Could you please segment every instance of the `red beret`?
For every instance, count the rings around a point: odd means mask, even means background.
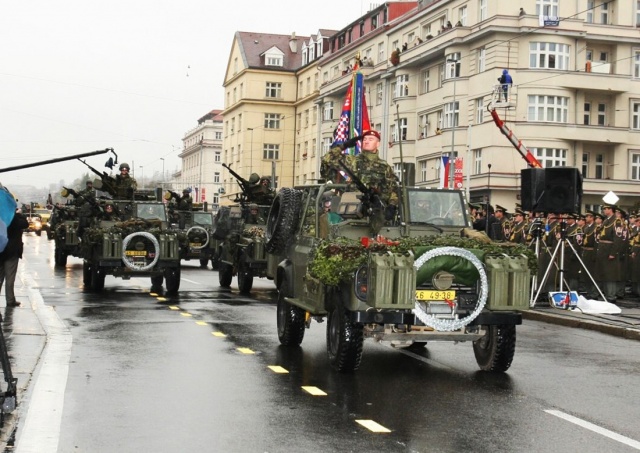
[[[372,135],[376,137],[379,141],[381,138],[379,132],[375,130],[367,130],[363,132],[362,137],[363,138],[367,136]]]

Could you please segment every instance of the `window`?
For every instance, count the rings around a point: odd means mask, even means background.
[[[636,78],[640,78],[640,50],[636,50],[634,51],[633,70],[634,70],[633,77]]]
[[[237,88],[234,87],[233,90],[233,94],[232,99],[233,103],[236,103],[237,101]]]
[[[586,22],[589,23],[593,23],[593,12],[595,8],[595,0],[587,0],[587,11]]]
[[[483,20],[487,19],[487,8],[488,0],[479,0],[479,21],[483,21]]]
[[[212,203],[215,205],[219,205],[219,195],[216,193],[214,193],[213,196]]]
[[[312,112],[312,123],[313,125],[317,124],[318,111],[318,107],[316,106],[314,106]]]
[[[536,5],[536,15],[550,16],[557,17],[558,15],[558,0],[537,0]]]
[[[382,42],[378,44],[378,62],[384,62],[386,58],[385,57],[385,46],[384,42]]]
[[[317,139],[314,138],[312,141],[311,156],[311,157],[315,157],[316,155],[317,143]]]
[[[640,153],[638,152],[631,153],[630,173],[631,171],[630,179],[635,180],[640,180]]]
[[[591,124],[591,103],[584,103],[584,110],[583,125],[587,125]]]
[[[443,128],[449,128],[458,126],[459,108],[459,103],[457,100],[456,102],[448,103],[444,105],[444,121]]]
[[[460,62],[461,54],[458,52],[446,55],[446,77],[447,79],[460,77],[460,67],[461,63]]]
[[[376,105],[381,105],[383,100],[383,85],[382,83],[378,83],[376,86]]]
[[[296,130],[299,131],[301,130],[302,120],[302,113],[298,113],[296,116]]]
[[[420,94],[425,94],[429,92],[430,78],[430,70],[428,69],[423,69],[420,74]]]
[[[632,115],[631,128],[635,130],[640,130],[640,102],[633,102],[632,105]]]
[[[604,155],[602,154],[598,154],[596,155],[595,172],[595,179],[604,179]]]
[[[538,95],[528,95],[528,121],[553,122],[566,123],[568,116],[568,97]]]
[[[478,54],[477,71],[479,73],[484,72],[486,68],[486,48],[481,46],[478,50],[477,56]]]
[[[233,118],[231,119],[230,134],[232,135],[234,134],[235,128],[235,118]]]
[[[282,83],[278,82],[266,82],[266,91],[265,96],[269,98],[281,98]]]
[[[477,149],[473,150],[473,161],[474,175],[482,174],[482,149]]]
[[[267,129],[280,129],[280,115],[275,113],[265,113],[264,116],[264,128]]]
[[[377,28],[378,26],[378,16],[376,15],[372,17],[371,18],[371,29],[373,30]]]
[[[427,160],[422,160],[420,161],[419,161],[420,181],[422,182],[426,182],[427,180]]]
[[[485,108],[484,110],[483,98],[477,98],[475,101],[475,113],[476,111],[475,120],[476,124],[482,124],[483,122]]]
[[[551,69],[556,69],[567,70],[569,67],[569,46],[565,44],[538,42],[530,42],[530,68]]]
[[[322,156],[324,156],[329,150],[333,141],[334,140],[330,137],[327,137],[322,140]]]
[[[329,102],[325,102],[323,108],[323,120],[325,121],[334,119],[333,118],[333,103],[334,102],[330,101]]]
[[[589,157],[589,153],[583,153],[582,156],[582,177],[584,178],[588,178],[588,167]]]
[[[270,66],[283,66],[283,55],[278,53],[267,53],[265,56],[265,65]]]
[[[236,162],[240,162],[242,152],[241,151],[241,145],[238,145],[238,151],[236,159]]]
[[[314,91],[317,91],[319,88],[319,74],[317,73],[315,74],[314,75]]]
[[[400,118],[399,122],[400,128],[401,137],[402,141],[407,140],[408,122],[407,118]]]
[[[606,124],[606,104],[600,103],[598,105],[598,125],[601,126],[605,126]]]
[[[216,131],[215,134],[215,139],[218,140],[222,140],[222,132],[218,131]]]
[[[635,23],[636,27],[640,27],[640,0],[637,0],[636,3],[636,8]]]
[[[391,47],[393,50],[398,49],[399,49],[399,42],[398,40],[394,40],[392,43]]]
[[[403,181],[403,173],[402,164],[400,163],[394,163],[393,165],[393,169],[396,176],[397,176],[398,180]]]
[[[426,138],[428,134],[428,116],[427,114],[426,114],[419,115],[419,119],[418,117],[420,131],[419,132],[419,138]]]
[[[242,130],[242,114],[239,114],[238,117],[238,132],[241,132]]]
[[[558,166],[566,166],[566,159],[567,151],[566,149],[546,148],[530,148],[530,150],[537,159],[541,164],[543,168],[550,168]]]
[[[219,172],[215,172],[214,175],[214,183],[219,183],[220,181],[220,174]]]
[[[307,128],[309,127],[310,115],[309,109],[306,109],[304,113],[304,127]]]
[[[602,24],[608,24],[609,22],[609,2],[603,2],[600,6],[600,17],[601,21],[599,22]]]
[[[263,159],[272,160],[278,160],[279,158],[279,145],[277,144],[264,144],[263,151]]]
[[[458,9],[458,19],[462,26],[466,26],[467,24],[467,6],[464,6]]]
[[[217,163],[221,162],[221,152],[217,151],[214,154],[214,162],[218,162]]]
[[[395,97],[404,97],[409,95],[409,74],[404,74],[397,76],[396,80],[396,84]]]

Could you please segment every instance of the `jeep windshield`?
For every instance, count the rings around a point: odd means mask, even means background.
[[[195,225],[206,226],[212,226],[213,224],[213,217],[211,213],[207,212],[194,212],[193,215],[193,222]]]
[[[451,226],[464,228],[468,226],[468,221],[462,192],[453,190],[431,189],[408,188],[407,191],[409,211],[409,223],[416,224],[430,224],[438,226]]]
[[[137,217],[148,220],[157,220],[166,221],[166,217],[165,208],[163,204],[158,203],[154,204],[137,203]]]

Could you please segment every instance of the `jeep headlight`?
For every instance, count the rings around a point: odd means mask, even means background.
[[[450,289],[453,283],[455,276],[449,272],[443,271],[438,271],[432,278],[432,283],[435,288],[442,291]]]
[[[369,269],[367,265],[362,265],[356,272],[354,282],[354,291],[357,298],[365,303],[367,299],[368,287],[368,279]]]

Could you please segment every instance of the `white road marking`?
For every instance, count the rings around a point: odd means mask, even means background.
[[[184,281],[195,284],[200,285],[202,285],[202,283],[188,279],[184,278],[181,278],[182,281]]]
[[[46,334],[46,343],[37,367],[38,371],[23,427],[17,431],[16,452],[23,453],[31,452],[38,453],[54,452],[58,450],[59,437],[72,344],[72,334],[58,316],[53,307],[45,305],[36,283],[30,274],[21,271],[21,279],[29,289],[28,296],[36,315]]]
[[[427,358],[415,353],[409,351],[402,348],[396,348],[389,346],[391,348],[401,353],[411,357],[418,360],[422,361],[434,367],[449,370],[454,370],[454,368],[448,366],[436,361],[432,359]]]
[[[570,422],[594,432],[631,447],[640,450],[640,442],[629,438],[599,426],[557,410],[545,410],[545,412]]]

